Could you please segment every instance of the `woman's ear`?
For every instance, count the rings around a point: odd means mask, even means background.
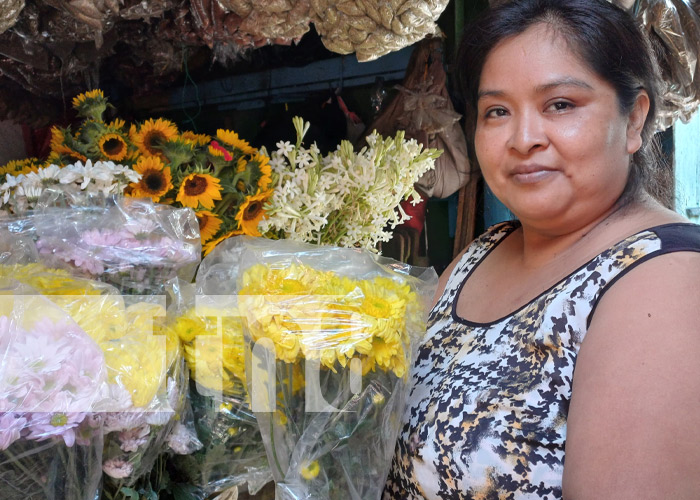
[[[639,93],[637,97],[632,110],[629,115],[627,130],[627,150],[628,154],[633,154],[640,149],[642,142],[642,131],[649,111],[650,105],[649,97],[646,91],[642,89]]]

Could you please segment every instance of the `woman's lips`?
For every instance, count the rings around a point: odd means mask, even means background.
[[[531,184],[543,181],[551,177],[557,173],[557,170],[542,166],[521,166],[514,169],[512,176],[516,182],[524,184]]]

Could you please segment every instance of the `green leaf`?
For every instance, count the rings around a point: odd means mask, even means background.
[[[124,494],[128,499],[133,500],[139,500],[139,495],[137,491],[131,488],[125,487],[120,488],[120,493]]]

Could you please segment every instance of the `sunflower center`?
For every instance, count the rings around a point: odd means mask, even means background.
[[[198,176],[194,176],[193,178],[186,181],[184,190],[186,195],[191,196],[197,196],[205,192],[208,185],[207,181],[204,177]]]
[[[198,216],[198,220],[200,231],[208,225],[209,217],[209,216],[205,214],[202,214]]]
[[[162,190],[165,185],[165,181],[160,171],[154,171],[149,173],[145,175],[144,183],[148,190],[154,192],[158,192]]]
[[[111,138],[106,140],[103,146],[104,152],[108,155],[112,156],[116,156],[122,153],[125,147],[124,141],[118,138]]]
[[[145,134],[143,142],[145,148],[152,154],[157,154],[160,152],[156,148],[160,143],[166,140],[166,138],[164,134],[158,131],[152,131]]]
[[[251,202],[246,208],[243,215],[243,220],[254,220],[259,214],[263,207],[263,202],[255,200]]]

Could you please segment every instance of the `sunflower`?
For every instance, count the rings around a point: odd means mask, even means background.
[[[199,204],[208,209],[214,208],[214,200],[221,200],[221,188],[219,179],[207,174],[199,173],[193,173],[185,177],[181,184],[177,195],[176,200],[186,207],[197,208]]]
[[[163,195],[173,188],[171,175],[169,167],[165,167],[162,161],[156,157],[143,157],[143,155],[132,169],[142,175],[138,183],[130,183],[132,189],[129,195],[133,197],[150,197],[154,202],[158,202]]]
[[[71,135],[66,135],[66,131],[55,126],[51,130],[51,136],[52,136],[50,145],[51,149],[51,154],[54,154],[62,156],[66,156],[68,160],[79,161],[85,162],[88,158],[86,156],[67,145],[67,141],[72,140]],[[67,162],[71,164],[71,161]]]
[[[149,156],[157,156],[163,159],[163,155],[159,148],[163,143],[175,138],[178,134],[177,127],[171,121],[160,118],[156,120],[149,119],[142,125],[136,133],[132,128],[131,132],[134,143],[143,154]]]
[[[231,237],[241,235],[244,233],[239,230],[234,230],[227,233],[220,237],[210,241],[205,245],[204,244],[203,250],[204,256],[208,255],[216,246],[224,240]]]
[[[111,122],[108,127],[113,130],[122,130],[125,125],[125,121],[121,119],[117,118]]]
[[[228,145],[238,149],[242,150],[244,154],[248,154],[251,155],[256,153],[257,151],[255,148],[251,147],[248,142],[239,138],[237,133],[227,130],[221,129],[217,129],[217,138],[222,142]]]
[[[212,141],[208,149],[209,152],[212,156],[224,158],[226,162],[232,161],[233,157],[229,151],[224,148],[216,141]]]
[[[257,226],[265,214],[263,207],[268,198],[272,195],[272,191],[260,192],[247,198],[241,205],[235,218],[244,234],[255,236],[261,236]]]
[[[258,162],[258,169],[260,172],[260,176],[258,180],[258,187],[262,192],[268,189],[272,181],[271,175],[272,173],[271,167],[269,163],[269,157],[258,152],[253,156],[252,161]]]
[[[181,139],[195,146],[203,146],[207,144],[211,141],[211,137],[207,135],[203,134],[197,134],[191,131],[186,131],[181,134]]]
[[[73,99],[72,103],[74,108],[78,113],[82,117],[91,119],[101,121],[103,112],[104,112],[107,106],[107,101],[102,90],[98,89],[95,89],[90,91],[80,94]]]
[[[20,160],[12,160],[0,168],[0,176],[7,174],[15,176],[22,174],[27,174],[31,172],[37,172],[40,164],[38,159],[33,157]]]
[[[104,94],[102,90],[98,89],[94,89],[80,94],[73,98],[72,103],[75,108],[85,104],[93,100],[97,100],[104,99]]]
[[[203,244],[214,236],[219,229],[222,223],[221,219],[215,214],[206,210],[195,212],[199,223],[200,235],[202,243]]]
[[[50,146],[51,150],[60,153],[62,149],[69,149],[65,145],[65,132],[60,128],[56,126],[52,126],[51,131],[51,139]]]
[[[180,136],[179,136],[167,141],[162,144],[162,152],[168,160],[172,168],[176,170],[182,165],[191,162],[195,154],[195,145],[192,143],[187,141]]]
[[[98,147],[103,158],[116,162],[120,162],[127,156],[128,150],[128,146],[126,140],[121,134],[115,133],[106,133],[98,140]]]

